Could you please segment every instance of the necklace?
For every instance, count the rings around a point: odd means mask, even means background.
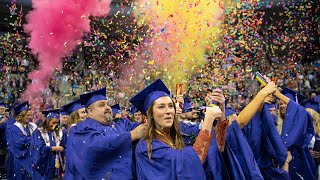
[[[175,149],[175,147],[171,140],[166,137],[163,133],[156,129],[155,132],[156,130],[156,134],[157,133],[163,137],[162,141],[163,140],[164,140],[166,144],[170,146]]]

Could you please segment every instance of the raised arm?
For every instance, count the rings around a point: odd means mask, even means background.
[[[273,82],[269,82],[264,88],[260,90],[254,99],[241,111],[236,119],[241,128],[248,124],[248,123],[253,117],[263,103],[266,97],[270,94],[271,94],[275,93],[276,89],[276,87],[274,83]]]
[[[222,112],[220,108],[216,106],[214,107],[207,107],[205,114],[205,118],[200,131],[193,146],[201,161],[203,163],[207,155],[210,145],[212,139],[212,135],[211,133],[214,119],[218,118],[222,116]]]
[[[290,100],[290,99],[281,93],[277,90],[276,91],[274,94],[277,98],[281,100],[286,104],[288,104]]]

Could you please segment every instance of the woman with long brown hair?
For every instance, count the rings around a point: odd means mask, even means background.
[[[185,147],[179,127],[179,121],[176,115],[175,103],[170,96],[170,92],[168,89],[160,79],[158,79],[150,85],[133,97],[130,101],[141,113],[147,116],[148,127],[146,136],[138,144],[136,148],[136,166],[138,179],[146,179],[155,177],[158,179],[205,179],[205,173],[202,164],[206,158],[212,137],[211,131],[214,119],[225,117],[218,106],[206,108],[205,119],[196,141],[192,147]],[[218,102],[223,105],[225,100],[223,94],[213,94],[213,100]]]
[[[8,146],[10,153],[8,161],[11,162],[8,168],[8,174],[14,174],[15,176],[8,178],[13,179],[18,179],[20,180],[31,179],[32,168],[31,163],[30,146],[31,136],[37,127],[36,124],[32,123],[32,111],[30,110],[28,102],[24,102],[14,108],[16,116],[16,122],[12,125],[8,127],[7,132],[7,136]]]
[[[33,179],[41,180],[54,178],[58,178],[62,176],[63,168],[62,170],[63,165],[63,161],[61,157],[61,152],[63,152],[65,148],[66,144],[66,136],[59,127],[59,110],[51,110],[49,111],[43,111],[44,116],[45,114],[45,119],[37,130],[33,133],[31,141],[32,148],[31,153],[32,153],[33,171]]]

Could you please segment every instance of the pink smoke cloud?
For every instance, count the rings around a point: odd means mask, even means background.
[[[25,31],[30,34],[31,38],[30,39],[29,46],[34,54],[38,56],[39,64],[39,69],[29,74],[29,79],[33,80],[28,86],[23,96],[24,99],[28,100],[32,103],[36,103],[36,99],[41,93],[41,91],[47,87],[47,82],[50,77],[56,68],[61,69],[62,65],[61,58],[72,53],[72,51],[80,41],[85,31],[90,31],[90,23],[89,16],[98,16],[108,14],[111,0],[53,0],[33,0],[32,3],[34,9],[27,15],[27,22],[24,26]]]

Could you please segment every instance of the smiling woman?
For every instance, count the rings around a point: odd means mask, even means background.
[[[170,96],[171,93],[161,80],[159,79],[150,85],[133,97],[130,101],[141,113],[147,116],[148,122],[147,135],[138,144],[136,148],[136,166],[138,179],[147,179],[150,177],[157,177],[157,179],[182,179],[186,178],[191,179],[205,179],[205,173],[202,164],[207,155],[212,137],[211,133],[213,120],[222,116],[222,110],[218,107],[208,107],[206,110],[204,122],[195,143],[193,147],[184,147],[184,143],[180,132],[178,119],[176,115],[176,108],[173,101]]]

